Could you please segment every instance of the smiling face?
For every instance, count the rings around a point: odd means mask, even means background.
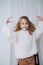
[[[28,28],[28,21],[25,19],[21,19],[20,24],[21,29],[23,30],[27,30]]]

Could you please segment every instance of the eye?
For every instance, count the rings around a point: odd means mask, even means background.
[[[23,25],[25,23],[20,23]]]
[[[27,22],[26,24],[28,24]]]

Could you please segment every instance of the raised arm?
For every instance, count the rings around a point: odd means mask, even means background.
[[[5,38],[9,41],[15,41],[16,39],[16,35],[14,31],[14,33],[12,32],[11,31],[9,27],[7,26],[12,22],[12,18],[10,17],[4,22],[3,29],[3,33]]]
[[[36,26],[35,34],[35,38],[38,39],[43,32],[43,18],[41,16],[37,16],[38,24],[38,26]]]

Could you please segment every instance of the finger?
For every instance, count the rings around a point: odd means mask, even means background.
[[[6,20],[8,20],[12,19],[12,17],[10,17]]]
[[[10,17],[6,20],[8,21],[12,21],[12,17]]]
[[[39,16],[37,16],[37,18],[42,18]]]

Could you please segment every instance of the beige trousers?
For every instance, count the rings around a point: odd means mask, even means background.
[[[19,59],[19,65],[35,65],[35,61],[34,56],[31,57],[23,59]]]

